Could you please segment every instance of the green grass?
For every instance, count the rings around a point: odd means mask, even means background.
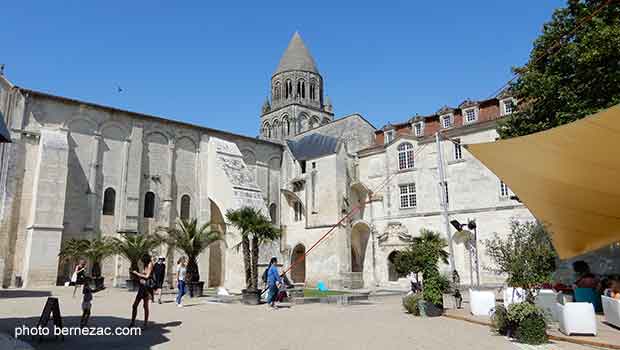
[[[348,292],[338,291],[320,291],[316,289],[304,289],[304,297],[323,297],[336,295],[340,295],[349,294]]]

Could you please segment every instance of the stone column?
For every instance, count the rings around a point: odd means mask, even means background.
[[[127,199],[126,195],[127,191],[127,179],[128,163],[131,138],[126,138],[123,143],[123,148],[122,152],[120,165],[122,169],[121,174],[121,179],[119,195],[119,215],[116,221],[116,225],[117,231],[122,231],[122,229],[125,225],[126,219],[126,211]]]
[[[160,216],[162,225],[168,227],[174,226],[175,214],[175,210],[173,194],[174,174],[175,152],[175,143],[174,139],[170,139],[169,144],[169,152],[167,172],[166,176],[161,181],[166,183],[162,183],[164,190],[162,194],[164,198],[162,198],[162,215]]]
[[[203,134],[200,141],[198,159],[198,197],[197,216],[199,225],[211,221],[211,209],[209,195],[208,177],[209,171],[208,163],[209,159],[209,135]]]
[[[30,223],[27,228],[26,245],[24,255],[24,265],[22,275],[25,287],[44,286],[55,285],[57,276],[58,258],[62,237],[68,165],[68,144],[66,131],[41,129],[41,134],[38,158],[35,165]]]
[[[89,191],[88,196],[91,213],[89,223],[85,228],[88,231],[94,231],[97,226],[97,220],[99,213],[98,196],[97,192],[98,180],[98,174],[100,165],[99,152],[102,139],[102,135],[96,132],[93,137],[93,146],[88,180],[89,182]]]
[[[125,199],[125,206],[123,216],[121,222],[121,232],[138,232],[139,228],[139,221],[141,192],[142,170],[143,138],[143,125],[136,123],[133,127],[131,135],[131,142],[125,142],[128,149],[126,166],[126,170],[124,176],[125,188],[125,192],[121,194]]]

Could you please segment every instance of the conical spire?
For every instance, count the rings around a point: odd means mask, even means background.
[[[301,37],[298,32],[295,32],[289,44],[280,61],[275,74],[286,71],[295,71],[293,70],[307,71],[319,74],[316,64],[309,51],[306,47]]]

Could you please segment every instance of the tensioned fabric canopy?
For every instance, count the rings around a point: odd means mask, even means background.
[[[488,143],[467,145],[467,149],[488,168],[501,178],[537,218],[546,225],[551,233],[554,245],[561,259],[573,257],[605,246],[620,241],[620,104],[572,123],[530,135]]]

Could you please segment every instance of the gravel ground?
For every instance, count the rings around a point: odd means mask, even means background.
[[[86,350],[109,349],[288,349],[382,349],[519,349],[503,337],[492,335],[487,327],[445,318],[422,319],[403,313],[399,297],[384,297],[366,305],[343,306],[315,304],[299,305],[270,311],[266,306],[248,306],[237,304],[210,303],[204,298],[186,299],[185,307],[177,308],[173,301],[173,295],[165,295],[165,303],[151,305],[151,324],[138,336],[67,336],[63,342],[52,337],[39,342],[28,337],[20,338],[29,342],[37,349],[77,349]],[[72,288],[59,288],[44,290],[0,290],[0,332],[14,334],[15,328],[22,324],[36,325],[47,296],[52,295],[59,297],[65,327],[79,325],[81,295],[71,296]],[[109,327],[125,326],[129,324],[130,308],[134,295],[124,290],[110,288],[94,295],[90,326]],[[581,349],[582,347],[564,343],[546,345],[544,349]],[[141,307],[138,320],[143,316]]]

